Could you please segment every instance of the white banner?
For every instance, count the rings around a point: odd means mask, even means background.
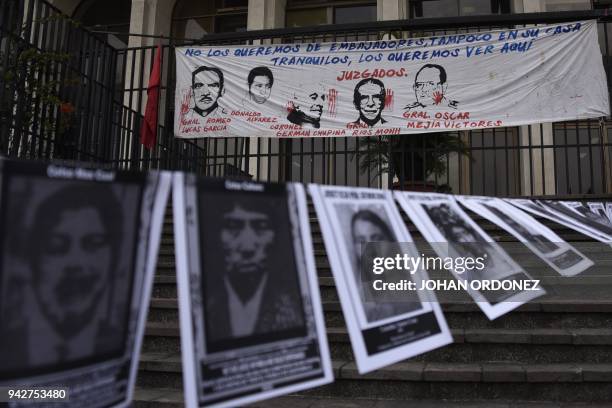
[[[597,25],[594,20],[557,25],[418,38],[354,42],[283,44],[220,47],[184,47],[176,49],[175,136],[185,138],[242,136],[293,137],[368,136],[479,129],[609,116],[608,88],[597,37]]]

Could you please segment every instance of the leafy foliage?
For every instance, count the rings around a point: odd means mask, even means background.
[[[18,149],[23,136],[27,138],[50,138],[63,132],[71,126],[76,108],[72,102],[62,95],[69,95],[68,88],[81,85],[78,78],[70,77],[68,66],[71,57],[70,53],[57,51],[58,44],[51,44],[44,34],[48,24],[59,27],[58,20],[77,27],[77,22],[60,14],[54,14],[48,17],[37,19],[27,23],[8,28],[3,34],[3,45],[0,49],[0,121],[8,125],[10,131],[2,136],[9,139],[2,141],[2,152],[7,153],[6,149]],[[36,39],[32,39],[34,30],[40,33]]]
[[[454,133],[429,133],[428,134],[384,136],[364,138],[360,140],[359,155],[359,167],[362,174],[369,172],[375,177],[392,172],[394,176],[399,178],[403,175],[407,181],[414,177],[416,181],[422,181],[433,175],[439,177],[443,176],[447,170],[446,160],[448,155],[454,152],[470,158],[470,152],[467,145]]]

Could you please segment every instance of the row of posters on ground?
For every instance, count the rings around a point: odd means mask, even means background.
[[[159,172],[135,173],[3,160],[1,166],[0,362],[0,386],[50,388],[62,385],[70,396],[64,406],[127,406],[132,401],[164,214],[171,186],[172,190],[184,391],[186,406],[236,406],[333,382],[315,263],[305,188],[300,184],[270,184],[239,180],[201,178],[192,174]],[[396,245],[393,249],[416,259],[420,255],[398,208],[397,202],[440,258],[486,257],[483,269],[466,274],[450,269],[457,280],[474,282],[490,279],[520,282],[531,278],[462,208],[467,208],[508,231],[561,276],[576,276],[594,263],[532,216],[551,219],[603,243],[612,243],[612,204],[521,200],[420,193],[401,193],[361,188],[309,185],[359,371],[365,373],[453,342],[434,290],[417,290],[386,299],[367,289],[371,279],[361,250],[372,242]],[[491,320],[545,293],[545,289],[481,291],[469,287],[468,293]],[[417,284],[428,280],[428,271],[422,266],[400,277]],[[52,405],[63,398],[59,394],[42,401]],[[9,405],[20,406],[22,402],[14,398]]]

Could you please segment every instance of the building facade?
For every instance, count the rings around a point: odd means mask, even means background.
[[[287,42],[377,39],[386,36],[418,36],[430,33],[488,29],[485,16],[524,13],[588,10],[608,7],[609,1],[579,0],[291,0],[133,0],[129,3],[122,0],[52,0],[54,5],[96,33],[122,54],[122,67],[118,71],[118,87],[123,89],[123,103],[134,111],[142,113],[146,102],[146,86],[154,45],[160,43],[167,45],[164,61],[164,84],[160,109],[161,124],[171,129],[172,107],[173,60],[169,52],[172,45],[199,42],[215,45],[215,35],[224,43]],[[611,150],[607,122],[603,120],[543,124],[491,130],[462,131],[452,135],[462,141],[469,151],[469,156],[451,151],[433,160],[442,164],[434,171],[427,170],[423,187],[459,193],[511,196],[518,195],[551,195],[604,194],[612,191],[610,164]],[[380,187],[413,188],[415,183],[405,179],[400,171],[388,171],[383,164],[369,171],[362,169],[359,156],[363,146],[360,142],[346,138],[283,141],[262,139],[236,140],[199,140],[194,144],[203,150],[206,172],[215,175],[244,175],[263,180],[285,180]],[[357,23],[366,28],[375,21],[483,16],[483,24],[473,28],[447,29],[442,22],[435,29],[382,33],[367,30],[280,38],[247,37],[249,31],[285,28],[290,35],[291,29]],[[392,148],[402,150],[403,157],[410,155],[424,143],[423,139],[405,137]],[[611,50],[607,24],[600,23],[600,43],[606,64]],[[243,33],[245,37],[224,41],[223,33]],[[434,143],[426,148],[436,150],[440,146]],[[397,152],[386,153],[389,162]],[[125,155],[135,154],[130,148]]]

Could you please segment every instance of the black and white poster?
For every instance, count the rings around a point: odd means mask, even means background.
[[[593,262],[547,227],[543,225],[531,216],[501,199],[493,197],[467,196],[455,196],[459,202],[473,212],[485,218],[499,226],[511,234],[526,246],[558,273],[563,276],[575,276],[592,266]]]
[[[66,387],[69,400],[58,405],[64,407],[125,407],[131,404],[155,268],[162,224],[171,181],[170,174],[153,172],[146,174],[2,160],[0,164],[1,183],[0,254],[2,267],[0,273],[0,386],[49,388]]]
[[[535,281],[489,236],[463,211],[451,195],[429,193],[395,192],[395,196],[403,209],[440,258],[461,260],[463,265],[470,260],[474,267],[469,269],[446,268],[459,280],[467,282],[466,290],[490,320],[503,315],[529,301],[547,293],[539,286],[531,284]],[[476,288],[486,288],[485,282],[504,281],[510,283],[511,289],[479,290]]]
[[[309,188],[321,227],[327,254],[331,267],[346,323],[358,370],[362,374],[452,343],[452,337],[434,293],[428,290],[406,290],[390,293],[380,290],[374,280],[382,281],[383,277],[378,278],[364,274],[362,252],[366,243],[400,243],[404,253],[415,259],[420,257],[404,224],[389,192],[380,190],[331,186],[322,186],[311,184]],[[422,268],[411,274],[407,273],[402,280],[411,282],[419,289],[423,281],[427,280],[427,274]]]
[[[186,407],[208,406],[225,407],[241,405],[329,383],[333,380],[316,273],[304,189],[300,184],[266,184],[247,181],[198,178],[194,175],[181,173],[174,176],[173,200],[184,390]]]
[[[588,202],[587,204],[590,211],[594,213],[600,217],[599,221],[607,225],[612,225],[612,203],[598,202]]]
[[[591,212],[588,208],[582,205],[575,207],[562,201],[544,200],[516,199],[512,199],[505,199],[510,203],[524,210],[536,215],[556,222],[601,242],[610,244],[612,241],[612,226],[606,225],[593,217],[584,215]],[[580,212],[577,208],[581,208]]]

